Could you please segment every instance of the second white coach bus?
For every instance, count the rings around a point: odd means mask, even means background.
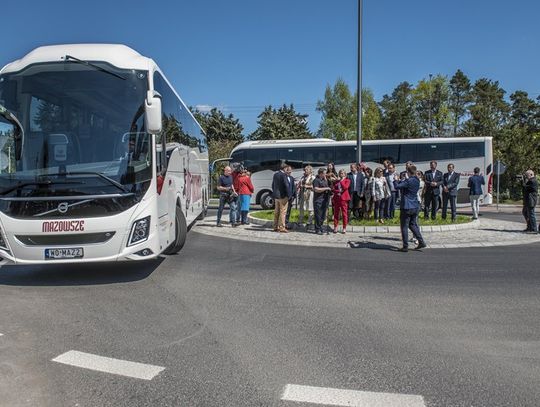
[[[82,44],[40,47],[0,70],[0,255],[1,263],[26,264],[128,260],[141,260],[178,252],[184,244],[189,226],[205,214],[208,198],[208,156],[206,138],[204,132],[154,61],[123,45]]]
[[[406,161],[413,161],[419,170],[426,171],[431,160],[437,160],[439,171],[446,172],[448,163],[454,163],[456,171],[462,174],[458,188],[458,203],[469,203],[467,182],[475,167],[480,167],[482,175],[486,178],[486,185],[483,204],[492,204],[492,188],[493,158],[491,137],[463,137],[461,138],[434,138],[364,141],[362,145],[362,160],[373,169],[387,159],[396,165],[397,171],[404,170]],[[255,189],[251,203],[260,205],[266,209],[273,207],[271,193],[272,175],[283,161],[293,166],[293,176],[297,179],[303,174],[302,168],[309,164],[316,168],[323,167],[329,162],[333,162],[338,170],[344,168],[348,173],[350,164],[356,162],[356,141],[336,141],[328,139],[306,139],[304,140],[282,140],[250,141],[242,143],[232,150],[229,161],[242,163],[252,174],[252,179]]]

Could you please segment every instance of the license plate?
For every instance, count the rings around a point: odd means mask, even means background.
[[[45,249],[45,259],[64,259],[83,258],[83,248],[51,248],[49,249]]]

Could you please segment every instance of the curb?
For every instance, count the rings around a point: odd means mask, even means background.
[[[461,224],[449,225],[425,226],[420,227],[420,232],[442,232],[462,230],[477,229],[481,226],[479,220],[475,220],[470,222]],[[356,226],[348,225],[347,230],[353,233],[400,233],[401,231],[400,226]],[[273,227],[273,222],[266,220],[256,218],[249,214],[248,217],[250,223],[269,228]]]

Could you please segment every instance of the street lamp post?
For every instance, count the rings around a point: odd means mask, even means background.
[[[432,135],[432,91],[431,87],[432,83],[432,74],[429,74],[429,82],[428,86],[429,92],[429,104],[428,111],[429,115],[428,124],[428,134],[431,139]]]
[[[358,0],[358,45],[357,82],[357,97],[358,101],[357,112],[357,162],[360,163],[362,159],[362,20],[363,4],[363,0]]]

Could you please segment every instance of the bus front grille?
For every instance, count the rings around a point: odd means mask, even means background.
[[[47,246],[74,245],[95,244],[107,242],[109,240],[114,236],[115,231],[109,232],[92,233],[78,234],[47,235],[15,235],[16,239],[26,246]]]

